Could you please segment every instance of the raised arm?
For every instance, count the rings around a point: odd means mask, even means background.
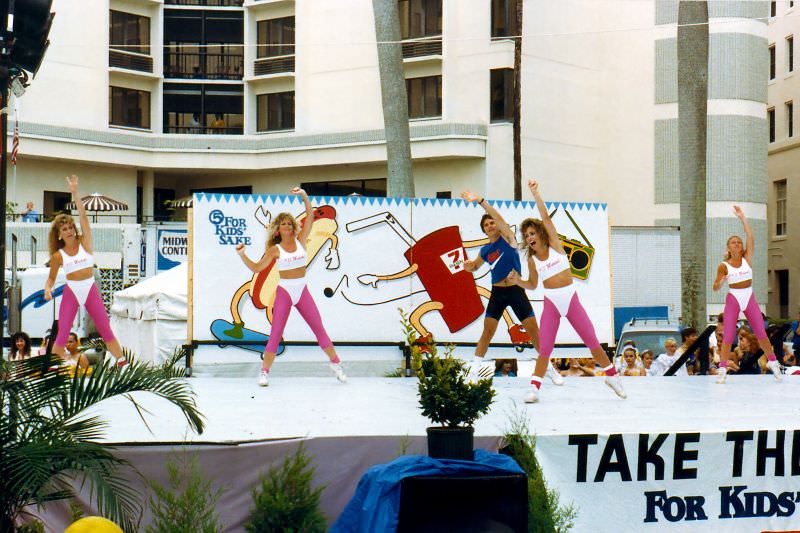
[[[294,187],[289,191],[293,194],[301,196],[305,206],[306,214],[305,221],[298,237],[299,243],[305,248],[309,236],[315,219],[313,207],[306,192],[301,187]]]
[[[535,180],[528,180],[528,186],[534,198],[539,211],[540,217],[547,232],[551,247],[561,254],[565,254],[559,235],[550,217],[545,204],[539,192],[538,182]]]
[[[79,221],[81,229],[81,243],[86,251],[91,254],[92,252],[92,241],[91,228],[85,207],[82,202],[78,190],[78,178],[76,175],[72,175],[66,178],[66,179],[73,201],[76,205],[79,216]]]
[[[516,245],[516,236],[500,213],[483,198],[470,191],[465,191],[460,194],[461,198],[468,202],[476,203],[482,207],[492,218],[501,234],[510,243],[508,244]]]
[[[277,248],[274,246],[270,246],[258,262],[254,262],[246,255],[243,243],[236,246],[236,251],[247,268],[256,273],[260,272],[266,268],[271,262],[277,258],[278,252]]]
[[[734,209],[735,215],[739,218],[742,223],[744,231],[745,231],[746,239],[744,254],[745,259],[752,265],[752,256],[754,248],[754,240],[753,233],[748,220],[741,208],[737,205],[734,205]]]

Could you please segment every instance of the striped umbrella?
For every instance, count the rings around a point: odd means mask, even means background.
[[[168,201],[169,206],[173,208],[188,208],[193,206],[193,200],[191,196],[186,196],[188,197],[184,197]]]
[[[98,212],[103,211],[124,211],[128,210],[127,204],[97,193],[93,193],[93,194],[83,197],[81,201],[86,210]],[[67,209],[73,210],[77,209],[75,202],[69,202],[66,206]]]
[[[99,193],[94,193],[92,194],[81,198],[81,202],[86,210],[90,211],[94,211],[94,220],[97,221],[97,212],[116,211],[128,211],[128,205],[123,202],[112,199]],[[66,204],[66,208],[72,210],[77,209],[75,202],[70,202]]]

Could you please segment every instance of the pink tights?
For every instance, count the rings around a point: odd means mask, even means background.
[[[265,351],[271,353],[276,353],[280,341],[293,304],[289,293],[282,287],[278,285],[273,307],[273,319],[269,339],[266,346]],[[300,297],[295,306],[316,337],[320,347],[324,350],[333,346],[323,326],[319,311],[307,287],[304,287]]]
[[[741,307],[736,297],[729,292],[726,297],[724,309],[723,339],[723,343],[731,345],[737,333],[737,323]],[[750,294],[747,305],[743,311],[753,332],[758,340],[766,339],[767,336],[761,311],[755,298],[754,294]]]
[[[549,358],[552,353],[561,318],[561,314],[554,303],[545,294],[543,311],[539,321],[540,353],[544,358]],[[579,299],[577,293],[573,293],[570,300],[568,310],[565,316],[587,347],[591,350],[600,347],[593,325]]]
[[[80,305],[74,293],[69,286],[65,284],[59,309],[58,332],[54,344],[63,347],[66,343]],[[96,284],[93,284],[88,295],[84,306],[92,319],[98,332],[106,343],[115,340],[103,302]]]

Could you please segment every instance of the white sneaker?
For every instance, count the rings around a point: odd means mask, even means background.
[[[564,383],[564,379],[561,375],[552,365],[548,363],[548,369],[546,373],[547,377],[551,380],[554,385],[558,386],[562,386]]]
[[[330,363],[329,365],[331,370],[339,381],[343,383],[347,382],[347,377],[345,374],[341,363]]]
[[[627,395],[623,388],[619,375],[609,376],[605,378],[605,382],[616,394],[616,395],[622,399],[626,399]]]
[[[725,384],[726,382],[727,372],[727,368],[725,367],[719,367],[717,373],[717,378],[716,383],[719,384]]]
[[[258,385],[262,387],[264,387],[268,386],[269,382],[269,373],[261,369],[260,374],[258,380]]]
[[[781,374],[781,368],[779,363],[777,360],[767,361],[767,368],[771,371],[777,381],[782,379]]]
[[[539,399],[538,389],[532,386],[528,393],[523,397],[524,403],[538,403]]]
[[[469,363],[469,367],[467,379],[468,383],[476,383],[481,380],[486,379],[491,379],[494,375],[494,367],[492,363],[481,360],[476,360]]]

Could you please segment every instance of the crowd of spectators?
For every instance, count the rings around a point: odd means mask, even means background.
[[[71,332],[65,345],[66,352],[58,366],[71,375],[77,372],[83,374],[90,374],[93,370],[94,365],[101,361],[104,354],[93,349],[84,350],[79,337],[75,332]],[[33,349],[31,337],[25,331],[20,331],[13,334],[8,352],[8,361],[12,364],[34,356],[47,354],[51,330],[47,330],[38,349]]]
[[[617,373],[623,376],[650,377],[663,376],[692,346],[700,335],[696,329],[688,327],[682,330],[680,344],[676,338],[667,338],[663,346],[663,352],[656,356],[650,349],[639,352],[634,342],[626,343],[614,361]],[[729,362],[728,374],[748,375],[769,373],[766,356],[760,348],[757,339],[748,326],[740,326],[732,348],[732,357]],[[800,315],[791,325],[792,337],[791,348],[781,342],[776,342],[776,353],[786,375],[800,375],[800,367],[797,362],[800,350]],[[552,360],[552,364],[564,377],[576,377],[602,375],[602,370],[594,364],[591,358],[565,358]],[[715,331],[709,338],[707,375],[716,375],[720,360],[722,340],[724,316],[720,313]],[[695,349],[684,363],[678,367],[672,375],[680,376],[703,375],[700,349]],[[772,326],[766,330],[771,339],[773,334],[780,331],[779,326]]]

